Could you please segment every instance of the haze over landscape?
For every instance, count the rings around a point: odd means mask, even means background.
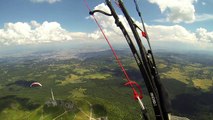
[[[132,99],[132,92],[128,87],[124,87],[124,76],[116,63],[112,54],[103,36],[91,16],[89,16],[88,11],[83,0],[0,0],[0,13],[1,17],[0,22],[0,119],[20,120],[25,119],[40,120],[64,119],[84,120],[88,119],[131,120],[141,119],[141,117],[138,104]],[[213,0],[169,0],[166,2],[162,0],[139,0],[138,2],[146,25],[154,55],[161,78],[164,85],[168,89],[172,104],[172,114],[197,120],[208,120],[213,119],[213,49],[213,28],[212,24],[213,18]],[[154,120],[153,111],[143,78],[142,78],[128,46],[120,30],[115,24],[113,18],[97,13],[95,15],[107,36],[115,49],[130,77],[141,85],[144,93],[143,101],[148,110],[150,118]],[[123,0],[130,14],[138,26],[142,27],[134,7],[133,1],[129,0]],[[109,12],[108,7],[104,4],[104,0],[88,0],[89,6],[93,9],[99,9]],[[117,6],[112,2],[121,21],[130,33],[131,31],[125,18]],[[42,83],[42,87],[29,87],[34,81]],[[142,38],[142,43],[147,47],[146,39]]]
[[[70,45],[80,42],[86,46],[88,42],[92,44],[98,43],[105,44],[101,33],[88,14],[88,11],[83,1],[57,0],[18,0],[12,1],[2,0],[0,7],[1,20],[0,21],[0,42],[1,50],[22,46],[37,45],[66,42]],[[171,0],[166,2],[155,0],[145,0],[139,2],[144,19],[146,24],[153,48],[158,49],[164,49],[171,48],[169,49],[198,50],[205,50],[212,51],[213,45],[213,29],[211,23],[213,19],[213,12],[211,8],[212,4],[213,4],[211,0],[191,0],[187,1],[183,0]],[[109,38],[111,42],[119,44],[126,44],[121,32],[116,26],[112,17],[105,16],[97,13],[96,16],[103,28],[106,34]],[[125,1],[126,6],[134,20],[136,20],[138,25],[141,26],[135,9],[128,9],[135,5],[130,1]],[[90,6],[93,8],[109,11],[106,5],[103,4],[104,1],[88,1]],[[118,9],[115,9],[119,12],[120,19],[126,27],[128,26],[124,17]]]

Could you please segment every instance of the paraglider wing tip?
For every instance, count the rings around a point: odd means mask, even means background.
[[[38,82],[35,82],[31,83],[30,87],[37,87],[38,86],[42,87],[42,84]]]

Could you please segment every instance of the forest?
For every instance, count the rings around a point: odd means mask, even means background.
[[[107,118],[110,120],[134,120],[141,119],[141,113],[139,105],[133,98],[132,90],[128,87],[124,86],[125,82],[124,76],[111,53],[108,51],[104,51],[85,53],[81,53],[75,58],[64,59],[54,58],[46,58],[42,56],[38,56],[10,57],[0,58],[0,118],[3,119],[17,120],[22,119],[40,120],[60,119],[66,119],[83,120],[91,118],[95,119],[100,118]],[[162,81],[169,93],[172,105],[173,113],[174,115],[186,117],[190,119],[203,120],[208,120],[213,119],[213,62],[212,64],[213,58],[211,55],[189,54],[183,53],[157,52],[155,54],[157,65],[160,75]],[[151,119],[154,119],[151,103],[142,77],[133,58],[129,52],[125,50],[116,50],[123,63],[131,79],[138,82],[142,87],[144,95],[143,101]],[[30,87],[30,84],[35,81],[41,83],[43,87]],[[54,100],[52,98],[51,88],[54,94]],[[52,101],[56,101],[58,105],[53,105]]]

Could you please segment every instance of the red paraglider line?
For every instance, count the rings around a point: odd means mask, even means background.
[[[110,43],[104,32],[102,28],[95,17],[93,13],[92,15],[95,21],[103,35],[108,44],[111,49],[112,52],[115,57],[118,64],[122,70],[128,82],[130,82],[130,79],[128,75],[121,62],[116,53],[114,49]],[[89,11],[91,11],[91,9],[89,7],[88,2],[87,4],[86,0],[84,0],[85,3]]]
[[[132,89],[134,94],[134,98],[136,99],[139,98],[137,97],[142,98],[142,92],[141,88],[136,82],[132,82],[129,77],[121,62],[116,53],[114,49],[106,36],[102,28],[98,22],[95,16],[94,15],[93,13],[92,15],[93,17],[100,30],[109,46],[117,62],[125,76],[127,80],[126,86],[127,85],[129,85]],[[84,2],[89,11],[91,11],[91,10],[86,0],[84,0]],[[133,85],[136,85],[138,88],[140,92],[140,95],[138,94]]]

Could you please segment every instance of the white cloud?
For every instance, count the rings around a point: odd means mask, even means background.
[[[213,14],[209,14],[203,13],[205,14],[199,14],[195,15],[195,21],[193,22],[197,22],[206,21],[213,20]],[[154,22],[162,23],[169,22],[166,18],[165,18],[160,18],[162,19],[156,19],[152,21]]]
[[[205,2],[201,2],[202,5],[206,5],[206,3]]]
[[[198,22],[202,21],[213,20],[213,14],[199,14],[201,15],[196,15],[196,20],[194,21]]]
[[[55,2],[60,2],[62,0],[29,0],[35,3],[41,3],[46,2],[50,4],[57,3]]]
[[[159,18],[161,19],[154,19],[153,22],[163,23],[168,22],[167,19],[163,18]]]
[[[102,27],[104,32],[106,35],[107,36],[111,36],[109,37],[113,40],[111,41],[117,41],[118,39],[122,39],[124,38],[119,28],[116,26],[114,18],[111,16],[107,16],[100,13],[96,13],[94,14],[99,23]],[[99,29],[98,29],[92,33],[88,33],[90,34],[88,36],[93,39],[97,40],[98,39],[103,38],[103,36]],[[108,7],[103,3],[101,4],[100,4],[93,9],[97,10],[101,10],[104,11],[108,13],[110,13],[110,11]],[[130,27],[129,29],[128,24],[127,21],[126,21],[124,16],[120,15],[118,15],[120,20],[126,28],[128,28],[127,30],[130,31]],[[92,17],[89,18],[93,19]]]
[[[196,32],[193,32],[188,30],[182,26],[178,25],[165,26],[163,25],[146,25],[152,43],[156,44],[157,42],[161,42],[166,44],[167,42],[171,44],[172,42],[174,45],[174,47],[179,47],[181,48],[183,46],[176,46],[176,43],[181,43],[182,45],[186,45],[193,47],[202,47],[207,49],[208,48],[213,48],[213,42],[212,32],[207,31],[206,29],[202,28],[197,29]],[[116,26],[113,17],[106,16],[98,13],[95,16],[105,32],[110,41],[115,42],[124,42],[121,40],[125,40],[125,39],[122,34],[120,29]],[[89,37],[93,39],[99,40],[104,37],[103,36],[99,29],[89,34]],[[128,28],[127,30],[130,34],[131,30],[129,28],[127,21],[125,19],[122,15],[119,15],[120,21],[122,21],[122,22],[126,28]],[[99,9],[108,11],[106,6],[103,4],[96,6],[95,9]],[[137,25],[141,27],[141,23],[137,21],[136,20]]]
[[[187,30],[183,27],[179,25],[167,26],[159,25],[155,25],[153,26],[147,26],[148,32],[149,30],[150,37],[152,41],[170,41],[170,42],[174,41],[178,42],[194,44],[196,42],[196,38],[195,34]]]
[[[165,13],[167,16],[166,20],[171,22],[178,23],[182,22],[189,23],[194,22],[195,18],[195,9],[193,3],[197,1],[195,0],[166,0],[168,1],[162,0],[148,0],[150,3],[157,4],[159,7],[162,13]]]
[[[70,32],[70,36],[71,36],[73,40],[87,40],[88,38],[88,33],[80,32]]]
[[[206,29],[202,28],[197,29],[195,32],[190,31],[180,25],[173,25],[169,26],[159,25],[146,25],[151,41],[151,42],[155,44],[160,42],[166,45],[169,43],[169,45],[173,45],[174,48],[179,46],[176,46],[177,43],[181,43],[181,44],[192,48],[213,49],[213,31],[207,31]],[[198,1],[196,0],[167,0],[167,2],[164,1],[166,0],[149,0],[154,3],[158,4],[162,12],[167,12],[168,16],[167,20],[169,20],[173,22],[194,22],[195,20],[195,12],[193,3]],[[125,41],[120,29],[115,25],[115,21],[113,17],[106,16],[102,14],[96,12],[95,16],[98,20],[108,38],[113,42],[118,42]],[[89,34],[89,37],[93,39],[98,39],[103,38],[103,36],[99,29]],[[196,16],[197,21],[209,20],[212,19],[212,15],[206,14],[202,14],[204,15]],[[131,31],[127,22],[124,16],[123,15],[119,15],[119,19],[124,25],[127,29],[128,32],[131,33]],[[93,9],[97,9],[102,10],[104,11],[110,13],[108,7],[104,4],[100,4]],[[142,27],[140,22],[136,21],[137,25],[141,27],[142,29]],[[158,21],[165,21],[165,19],[161,19]],[[132,34],[129,35],[132,37]]]
[[[36,22],[37,21],[31,21],[31,23],[15,22],[17,23],[7,23],[5,24],[3,29],[0,29],[0,45],[5,45],[18,44],[22,45],[23,44],[30,44],[47,43],[57,41],[64,41],[71,40],[72,38],[69,32],[62,28],[59,23],[55,22],[48,22],[46,21],[41,24]]]
[[[63,41],[74,40],[87,40],[92,42],[103,41],[99,39],[105,39],[99,29],[96,30],[90,33],[80,32],[69,32],[62,28],[59,23],[55,22],[46,22],[40,23],[33,21],[29,23],[16,22],[18,23],[9,23],[5,24],[4,28],[0,30],[0,45],[21,44],[35,44],[42,43],[58,41],[57,42]],[[175,47],[179,47],[175,43],[180,43],[184,45],[187,44],[193,46],[203,47],[207,49],[209,48],[213,48],[213,31],[210,32],[203,28],[197,29],[195,33],[188,30],[182,26],[178,25],[167,26],[159,25],[146,25],[152,43],[156,44],[158,42],[165,43],[164,46],[168,45],[167,42],[174,43],[174,48]],[[123,35],[120,29],[116,25],[113,17],[106,16],[96,12],[95,17],[97,18],[105,33],[111,42],[118,43],[126,43]],[[124,25],[129,33],[131,33],[129,26],[123,15],[119,15],[120,20]],[[100,4],[94,9],[101,9],[107,11],[108,7],[104,4]],[[135,23],[141,27],[141,23],[137,21]],[[129,35],[132,37],[132,34]]]
[[[208,32],[205,28],[198,28],[196,31],[196,36],[198,41],[201,42],[212,44],[213,44],[213,30],[212,32]]]

